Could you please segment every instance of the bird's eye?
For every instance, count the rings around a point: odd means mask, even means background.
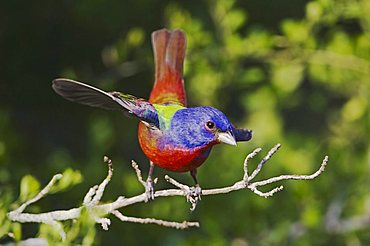
[[[205,126],[208,130],[212,130],[211,131],[215,129],[215,123],[212,121],[207,121],[205,125]]]

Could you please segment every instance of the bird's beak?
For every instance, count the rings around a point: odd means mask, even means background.
[[[236,141],[234,137],[230,131],[226,131],[228,132],[222,132],[218,133],[218,135],[217,139],[221,142],[227,144],[229,144],[235,146],[237,145]]]

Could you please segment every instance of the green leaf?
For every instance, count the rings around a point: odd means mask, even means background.
[[[23,177],[20,184],[20,197],[19,197],[21,202],[24,202],[32,198],[39,192],[40,188],[40,184],[38,180],[31,175],[27,175]]]
[[[288,39],[294,42],[304,42],[308,39],[309,35],[308,31],[309,31],[305,22],[301,21],[285,20],[282,25],[282,29]]]
[[[273,70],[272,82],[277,88],[283,92],[290,93],[292,92],[298,87],[301,82],[303,78],[303,74],[304,68],[302,64],[296,63],[289,63],[287,64],[276,64],[273,68],[272,72]]]
[[[363,98],[357,96],[352,98],[346,103],[342,109],[342,116],[344,120],[348,122],[352,122],[361,118],[367,112],[368,106],[368,102]]]
[[[20,223],[13,223],[12,226],[12,230],[13,236],[15,240],[16,241],[20,241],[22,238],[22,228]]]
[[[73,186],[82,182],[83,178],[79,170],[74,170],[70,168],[68,168],[62,173],[63,177],[51,188],[50,193],[54,193],[62,191]]]
[[[2,223],[0,227],[0,239],[5,236],[5,235],[9,233],[11,223],[7,218],[6,214],[6,210],[2,209],[1,211],[0,209],[0,221],[3,221],[0,223]]]
[[[307,19],[311,20],[312,21],[318,21],[322,15],[323,14],[323,10],[321,5],[317,2],[311,2],[306,5],[306,13]]]

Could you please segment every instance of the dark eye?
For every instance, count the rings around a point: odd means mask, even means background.
[[[207,121],[205,125],[208,130],[214,130],[215,128],[215,123],[212,121]]]

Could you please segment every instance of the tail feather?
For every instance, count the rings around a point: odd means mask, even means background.
[[[167,103],[174,103],[186,106],[186,97],[183,78],[183,64],[185,56],[186,42],[185,34],[179,30],[170,31],[163,29],[152,33],[152,41],[154,52],[155,68],[155,82],[149,100],[152,103],[162,104]]]
[[[167,45],[165,61],[168,66],[172,69],[177,72],[182,76],[183,74],[183,64],[185,56],[186,42],[185,34],[179,30],[175,30],[177,31],[173,31],[170,35],[170,38]]]
[[[170,37],[170,33],[166,30],[158,30],[160,31],[153,32],[152,35],[152,40],[153,50],[155,62],[155,80],[158,81],[162,78],[164,77],[165,68],[164,70],[165,64],[166,53],[168,41]]]

